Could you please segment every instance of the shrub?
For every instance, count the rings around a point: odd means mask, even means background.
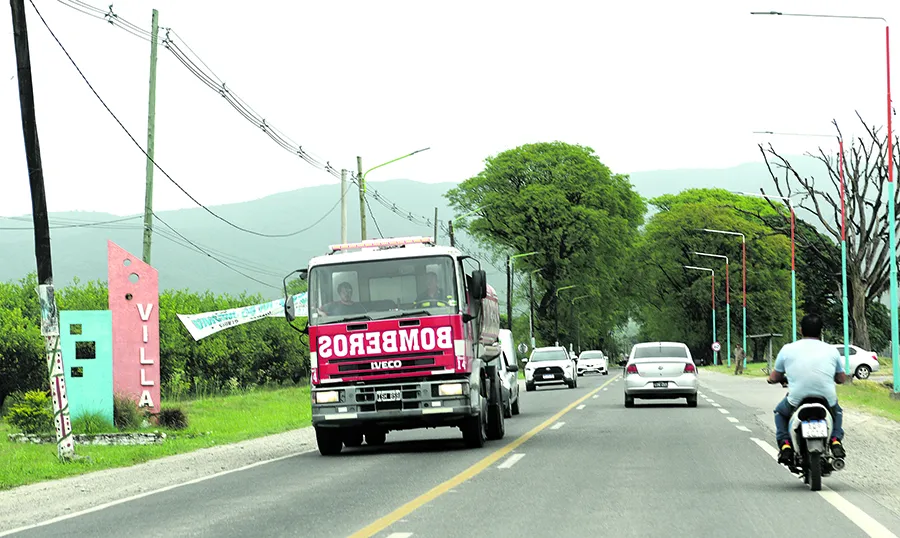
[[[162,427],[178,430],[184,429],[188,427],[188,420],[186,415],[181,408],[175,407],[171,408],[165,408],[160,411],[157,416],[158,424]]]
[[[27,434],[34,434],[52,432],[55,428],[53,422],[54,418],[51,400],[48,394],[42,391],[28,391],[23,396],[17,395],[13,397],[13,402],[9,409],[7,420],[10,424]]]
[[[122,394],[114,394],[114,424],[116,428],[122,430],[138,428],[141,423],[141,413],[135,401],[131,398]]]
[[[90,435],[113,432],[115,428],[102,413],[94,412],[85,412],[73,420],[73,432],[79,434],[85,434]]]

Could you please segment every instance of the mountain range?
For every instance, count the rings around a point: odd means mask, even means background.
[[[280,296],[282,277],[293,270],[305,266],[309,258],[326,253],[329,244],[340,243],[339,185],[304,188],[246,202],[212,207],[213,211],[234,224],[265,234],[282,234],[305,230],[290,237],[270,238],[255,236],[239,231],[200,208],[158,212],[161,220],[155,222],[151,264],[160,270],[160,287],[237,294],[245,291],[273,298]],[[75,276],[81,280],[106,280],[107,239],[140,256],[142,248],[142,215],[122,217],[97,212],[69,212],[50,214],[54,275],[57,286],[68,284]],[[424,224],[424,219],[433,220],[435,206],[442,225],[438,242],[449,244],[443,225],[452,213],[444,195],[455,183],[424,183],[402,179],[369,183],[368,237],[386,236],[433,235],[433,227]],[[688,169],[638,172],[629,175],[637,192],[647,199],[692,188],[725,188],[730,190],[758,192],[761,186],[774,193],[774,186],[763,163],[748,163],[725,169]],[[0,217],[0,281],[16,280],[36,270],[30,216]],[[348,194],[348,241],[359,240],[359,203],[355,187]],[[503,262],[487,266],[489,282],[503,288]],[[821,172],[809,158],[793,157],[794,163],[806,173]],[[461,232],[457,236],[459,245],[475,254],[480,253],[474,241]],[[397,206],[395,212],[378,202],[379,198]],[[416,224],[396,213],[415,215]]]

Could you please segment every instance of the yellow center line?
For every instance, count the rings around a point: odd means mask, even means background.
[[[556,414],[512,442],[494,452],[460,473],[370,524],[351,535],[350,538],[370,537],[392,525],[426,504],[477,475],[520,446],[534,436],[554,423],[565,414],[616,380],[620,376],[616,375],[603,384],[567,406]]]

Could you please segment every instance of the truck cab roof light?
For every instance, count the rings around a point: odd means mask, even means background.
[[[430,237],[418,236],[420,237],[408,237],[367,240],[353,243],[338,244],[330,245],[331,252],[346,250],[368,248],[383,248],[403,246],[407,245],[426,244],[434,244],[434,239]]]

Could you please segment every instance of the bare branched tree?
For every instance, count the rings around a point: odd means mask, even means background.
[[[849,147],[844,146],[844,171],[849,315],[854,343],[866,349],[871,347],[866,316],[866,305],[879,299],[889,286],[889,261],[887,207],[884,193],[888,177],[886,156],[887,136],[867,123],[856,113],[867,135],[854,138]],[[840,170],[838,156],[832,151],[827,152],[820,147],[817,153],[806,154],[822,163],[828,172],[824,187],[817,185],[816,176],[804,177],[799,174],[789,160],[780,154],[769,144],[767,149],[760,143],[760,149],[779,196],[793,198],[795,209],[802,209],[816,216],[821,226],[838,244],[841,240],[841,221]],[[841,273],[840,260],[827,255],[828,245],[822,244],[821,238],[803,237],[797,235],[798,255],[816,257],[829,266],[829,274],[833,274],[840,286]],[[782,233],[789,233],[789,213],[781,211],[784,216]],[[833,120],[837,141],[843,138],[837,122]],[[770,201],[772,207],[778,209],[778,204]],[[895,153],[895,168],[899,164]],[[807,286],[818,284],[808,281]],[[894,205],[899,201],[895,195]]]

